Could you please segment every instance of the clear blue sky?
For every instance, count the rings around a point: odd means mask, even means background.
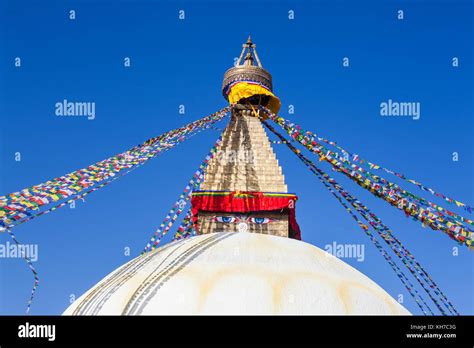
[[[461,201],[473,204],[473,77],[472,60],[473,26],[471,1],[407,1],[341,2],[230,1],[223,3],[207,1],[78,1],[50,2],[2,1],[0,13],[0,116],[0,194],[4,194],[57,177],[123,151],[151,137],[211,113],[227,104],[220,91],[223,72],[230,67],[247,37],[251,33],[264,66],[273,74],[274,91],[282,99],[282,115],[377,163],[399,171]],[[67,207],[14,229],[20,242],[39,244],[39,259],[36,265],[41,281],[31,314],[60,314],[68,307],[70,295],[79,296],[117,267],[137,256],[219,134],[210,130],[158,158],[77,204],[76,210]],[[297,215],[304,240],[322,248],[329,243],[366,243],[365,261],[344,260],[384,287],[393,297],[404,294],[406,307],[415,314],[420,311],[373,245],[318,180],[285,147],[275,147],[290,190],[298,194]],[[461,313],[474,314],[473,253],[460,246],[458,257],[451,254],[455,245],[445,234],[427,229],[338,175],[337,179],[374,210],[387,223],[430,273]],[[0,259],[0,314],[23,314],[34,278],[22,259]],[[388,100],[421,102],[421,119],[416,122],[408,118],[386,118],[379,116],[379,104]],[[96,119],[55,117],[54,104],[63,100],[96,102]],[[396,10],[404,9],[406,20],[398,21]],[[123,57],[131,57],[131,68],[123,68]],[[458,69],[450,65],[454,55],[461,60]],[[68,10],[76,10],[76,21],[68,20]],[[342,67],[342,57],[350,57],[350,68]],[[22,68],[14,68],[14,57],[21,57]],[[14,152],[21,152],[22,162],[14,162]],[[178,10],[185,10],[185,21],[178,20]],[[288,104],[295,105],[295,115],[288,115]],[[124,256],[124,247],[131,247],[132,257]],[[288,20],[288,10],[295,10],[295,20]],[[459,162],[452,162],[452,152],[459,152]],[[186,106],[185,116],[178,113],[180,103]],[[10,241],[7,235],[1,234],[0,243]]]

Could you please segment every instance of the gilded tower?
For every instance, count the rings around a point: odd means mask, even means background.
[[[283,173],[260,119],[260,106],[265,106],[276,113],[280,107],[280,101],[273,93],[271,74],[263,68],[254,44],[250,38],[243,46],[242,51],[236,65],[225,72],[222,87],[223,94],[232,106],[231,119],[223,135],[221,145],[218,152],[210,161],[199,191],[194,191],[192,201],[195,224],[198,234],[204,234],[216,232],[249,232],[269,234],[285,237],[299,238],[299,232],[294,213],[296,195],[289,194]]]

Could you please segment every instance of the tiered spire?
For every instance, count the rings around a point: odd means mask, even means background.
[[[259,118],[255,116],[260,106],[268,106],[270,102],[280,101],[272,93],[272,79],[270,73],[263,68],[256,50],[256,46],[249,37],[242,47],[242,51],[236,64],[225,73],[223,84],[223,94],[232,105],[231,119],[223,135],[221,145],[216,155],[210,160],[200,187],[200,191],[193,193],[193,217],[199,234],[219,232],[249,232],[275,235],[284,237],[299,238],[294,212],[294,202],[298,198],[293,194],[289,194],[282,170]]]

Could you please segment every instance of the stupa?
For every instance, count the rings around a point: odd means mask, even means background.
[[[302,241],[299,227],[296,221],[296,195],[288,192],[283,173],[260,120],[259,106],[264,106],[276,113],[280,107],[280,101],[273,93],[272,76],[261,64],[255,45],[250,39],[244,44],[238,62],[225,73],[222,89],[224,96],[232,106],[231,118],[223,135],[221,146],[207,167],[199,190],[193,192],[191,203],[196,236],[173,242],[136,258],[114,271],[79,298],[65,311],[64,315],[113,315],[197,314],[409,314],[409,312],[373,281],[349,265],[318,248]]]

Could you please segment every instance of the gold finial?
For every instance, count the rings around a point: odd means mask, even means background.
[[[247,42],[242,45],[242,51],[238,60],[236,64],[236,66],[253,66],[254,64],[254,57],[257,62],[257,66],[261,68],[262,68],[262,65],[259,59],[256,49],[256,45],[252,42],[250,34],[247,41]],[[244,63],[242,64],[241,65],[242,59],[244,59]],[[247,51],[247,53],[244,58],[245,51]]]
[[[253,46],[252,39],[251,41],[251,37],[250,34],[246,43],[247,46],[249,47]]]

